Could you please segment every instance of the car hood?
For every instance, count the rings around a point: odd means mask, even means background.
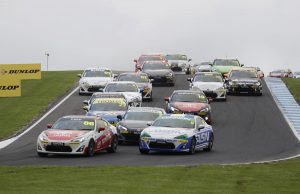
[[[219,88],[224,86],[224,83],[222,82],[193,82],[193,86],[194,86],[200,89],[201,90],[215,90]]]
[[[174,73],[170,70],[168,69],[163,69],[161,70],[145,70],[144,72],[151,76],[164,76],[170,73]]]
[[[149,126],[146,124],[150,121],[145,121],[129,120],[123,120],[119,122],[119,124],[129,129],[143,129]]]
[[[173,64],[188,64],[188,61],[186,60],[168,60],[168,63],[172,65]]]
[[[86,134],[91,131],[75,130],[65,130],[53,129],[49,129],[51,130],[46,130],[45,133],[47,137],[49,140],[66,141],[74,139],[78,137],[80,137]]]
[[[242,67],[234,66],[220,66],[216,65],[212,67],[218,72],[223,73],[221,74],[228,73],[231,69],[235,68],[234,69],[240,68]]]
[[[130,102],[137,98],[139,99],[143,98],[141,97],[141,93],[139,92],[119,92],[122,93],[124,95],[128,102]]]
[[[182,128],[178,128],[160,127],[150,126],[143,130],[143,133],[146,133],[150,135],[152,137],[150,138],[163,139],[173,139],[178,136],[183,135],[188,135],[188,137],[192,136],[193,130],[191,129]]]
[[[187,102],[173,102],[175,103],[171,103],[171,107],[172,106],[182,111],[187,112],[195,112],[203,109],[208,107],[208,104],[204,103]]]
[[[80,81],[81,82],[86,82],[90,84],[106,84],[107,82],[111,82],[113,79],[109,77],[83,77],[85,78],[81,78]]]

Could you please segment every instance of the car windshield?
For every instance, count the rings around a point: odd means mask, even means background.
[[[138,87],[134,84],[130,83],[109,83],[111,84],[107,84],[107,86],[105,88],[105,92],[139,92],[139,91]]]
[[[183,60],[187,61],[188,60],[186,55],[166,55],[166,59],[169,60]]]
[[[249,71],[233,71],[231,72],[229,77],[233,79],[242,78],[257,78],[257,74],[255,72]]]
[[[119,76],[118,81],[133,81],[139,83],[145,83],[149,82],[149,79],[147,75],[131,74],[123,74]]]
[[[84,72],[83,77],[111,77],[111,72],[109,71],[92,71],[88,70]]]
[[[125,100],[122,98],[96,98],[92,103],[90,109],[92,111],[125,111],[129,108],[128,107]]]
[[[159,63],[146,63],[145,65],[144,63],[142,69],[145,70],[155,70],[166,69],[170,69],[170,68],[167,64]]]
[[[236,60],[221,59],[217,59],[219,60],[215,60],[214,63],[215,66],[240,66],[239,62]]]
[[[141,56],[138,60],[139,63],[141,64],[146,61],[162,61],[165,59],[161,56]]]
[[[205,95],[204,94],[196,93],[174,93],[171,98],[171,102],[188,102],[203,103],[207,103],[207,100]]]
[[[194,76],[193,81],[196,82],[223,82],[223,79],[221,75],[215,74],[198,74]]]
[[[161,113],[159,112],[141,112],[143,111],[131,112],[131,111],[127,113],[124,118],[125,120],[129,120],[146,121],[153,121],[161,115]]]
[[[70,130],[94,130],[95,126],[95,121],[94,119],[78,118],[62,118],[53,124],[52,129]]]
[[[159,118],[156,120],[154,122],[152,126],[158,127],[162,127],[179,128],[185,128],[190,129],[195,127],[195,123],[194,118],[180,117],[173,116],[175,117],[169,116],[171,117],[165,117]]]
[[[276,70],[271,73],[285,73],[285,70]]]

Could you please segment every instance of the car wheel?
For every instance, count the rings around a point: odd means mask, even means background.
[[[189,151],[188,153],[192,155],[195,153],[196,145],[196,141],[195,137],[193,137],[190,144]]]
[[[107,148],[107,152],[111,153],[115,153],[117,151],[118,141],[118,137],[115,135],[112,140],[109,148]]]
[[[86,156],[90,157],[94,155],[94,146],[95,144],[93,140],[91,140],[88,145],[87,151],[86,152]]]
[[[214,135],[212,133],[209,139],[209,142],[207,148],[204,148],[204,151],[211,151],[213,146],[214,139]]]
[[[46,153],[37,152],[38,156],[41,157],[47,157],[49,155]]]

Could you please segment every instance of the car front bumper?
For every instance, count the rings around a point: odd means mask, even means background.
[[[63,154],[78,155],[82,155],[86,153],[87,146],[88,146],[86,142],[80,143],[63,142],[53,141],[38,141],[37,144],[37,151],[38,153],[53,154]]]

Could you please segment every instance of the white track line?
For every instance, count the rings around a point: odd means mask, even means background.
[[[50,114],[64,102],[72,95],[77,91],[78,91],[79,87],[77,87],[69,94],[57,104],[45,114],[37,121],[23,132],[17,136],[11,138],[0,142],[0,149],[1,149],[7,146],[15,141],[24,135],[28,132],[38,124],[45,118]]]

